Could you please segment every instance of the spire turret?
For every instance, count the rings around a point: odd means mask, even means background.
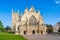
[[[33,6],[32,6],[29,11],[31,12],[35,12],[35,10]]]
[[[40,10],[38,8],[38,13],[40,16]]]
[[[19,16],[19,8],[17,13],[18,13]]]
[[[12,14],[14,12],[12,7]]]
[[[29,12],[28,11],[28,8],[25,8],[25,13]]]

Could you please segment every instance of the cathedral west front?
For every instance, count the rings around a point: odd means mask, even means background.
[[[19,10],[18,12],[14,12],[14,10],[12,10],[12,31],[16,34],[21,34],[19,35],[28,34],[46,34],[46,29],[47,29],[45,24],[44,26],[43,17],[41,15],[39,10],[37,11],[33,8],[35,7],[31,7],[28,11],[28,8],[25,9],[24,14],[20,16],[19,14]]]

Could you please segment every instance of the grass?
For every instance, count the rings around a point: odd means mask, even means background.
[[[0,32],[0,40],[27,40],[22,36],[18,35],[14,35],[9,33],[4,32]]]

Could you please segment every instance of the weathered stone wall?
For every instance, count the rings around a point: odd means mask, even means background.
[[[21,18],[19,18],[19,15],[15,13],[12,13],[12,30],[14,25],[15,27],[15,31],[16,29],[15,33],[18,34],[22,34],[20,35],[25,34],[46,34],[46,26],[44,25],[42,16],[40,15],[40,11],[36,12],[32,6],[30,9],[31,10],[25,9],[25,11]],[[19,21],[17,20],[22,19]]]

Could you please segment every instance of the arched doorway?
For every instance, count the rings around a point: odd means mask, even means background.
[[[35,34],[35,30],[32,30],[32,34]]]
[[[24,34],[26,34],[26,31],[24,31]]]
[[[41,31],[41,34],[43,34],[43,31]]]
[[[20,27],[18,25],[18,32],[20,35]]]
[[[19,25],[18,27],[18,31],[20,31]]]
[[[12,31],[14,34],[16,31],[16,26],[14,24]]]

